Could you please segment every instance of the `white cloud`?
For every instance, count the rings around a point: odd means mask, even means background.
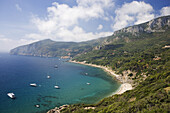
[[[99,30],[103,29],[103,25],[100,24],[97,29],[98,30]]]
[[[90,40],[95,39],[100,37],[104,37],[109,36],[113,34],[113,32],[104,32],[96,33],[90,32],[86,32],[80,27],[76,26],[71,30],[66,29],[68,28],[62,28],[57,31],[56,32],[56,33],[46,35],[42,34],[38,34],[34,33],[32,34],[28,34],[24,37],[27,37],[31,39],[32,40],[38,39],[39,40],[50,38],[53,40],[60,41],[72,41],[77,42]]]
[[[15,4],[16,9],[21,12],[22,10],[22,8],[18,5],[20,4]]]
[[[164,7],[160,10],[161,16],[165,16],[170,15],[170,6],[168,7]]]
[[[127,3],[123,4],[121,8],[118,8],[115,12],[116,16],[115,19],[115,23],[112,27],[114,31],[125,27],[129,25],[138,24],[143,23],[152,19],[155,17],[153,13],[153,11],[154,11],[152,6],[151,5],[146,3],[142,1],[134,1],[130,3]]]
[[[28,44],[36,41],[38,40],[32,40],[28,39],[30,40],[24,39],[22,39],[14,40],[10,38],[6,38],[4,35],[0,35],[0,52],[8,52],[12,49],[18,46]]]
[[[106,10],[114,6],[114,3],[110,0],[77,0],[77,6],[75,6],[71,7],[66,4],[60,4],[56,2],[53,3],[52,6],[47,8],[47,11],[48,15],[43,19],[37,16],[33,16],[32,21],[36,26],[40,32],[40,34],[29,34],[26,36],[32,37],[34,36],[38,38],[38,39],[48,37],[55,39],[53,40],[58,40],[63,41],[61,40],[68,41],[81,41],[88,40],[96,38],[100,38],[96,36],[101,36],[101,34],[98,33],[86,32],[82,29],[84,28],[79,27],[79,20],[81,20],[85,22],[94,19],[102,19],[108,21],[110,17],[107,17],[107,12]],[[108,32],[105,33],[108,34]],[[104,34],[102,35],[103,37],[104,35]]]
[[[106,32],[96,33],[88,32],[88,33],[86,32],[81,28],[77,26],[75,26],[71,31],[67,29],[62,29],[57,35],[63,39],[63,41],[83,41],[95,39],[101,37],[109,36],[110,35],[114,33],[110,32]]]

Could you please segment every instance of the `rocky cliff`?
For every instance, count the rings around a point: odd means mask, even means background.
[[[135,35],[139,33],[145,33],[160,32],[164,32],[167,28],[168,30],[168,26],[170,26],[170,16],[163,16],[165,17],[160,17],[152,20],[148,22],[141,24],[132,26],[125,28],[122,29],[115,32],[114,31],[114,35],[116,35],[123,32],[126,33],[133,33],[131,34]]]

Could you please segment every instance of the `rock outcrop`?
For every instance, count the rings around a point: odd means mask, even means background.
[[[170,16],[164,16],[166,17],[162,17],[155,19],[154,19],[148,22],[141,24],[133,26],[132,26],[125,28],[122,29],[115,32],[114,31],[114,35],[118,35],[117,34],[125,32],[126,33],[132,33],[134,35],[138,34],[136,33],[141,33],[145,32],[145,33],[160,32],[164,32],[170,25]]]

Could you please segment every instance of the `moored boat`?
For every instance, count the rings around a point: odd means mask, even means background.
[[[55,86],[54,87],[54,88],[59,89],[59,86],[57,85]]]
[[[52,77],[48,76],[47,76],[48,79]]]
[[[56,66],[55,64],[54,68],[58,68],[57,64]]]
[[[38,104],[36,105],[34,106],[38,108],[41,106]]]
[[[38,85],[35,83],[31,83],[30,86],[35,87]]]
[[[90,83],[85,83],[88,85],[90,85]]]
[[[13,93],[7,93],[8,96],[13,99],[15,98],[15,94]]]

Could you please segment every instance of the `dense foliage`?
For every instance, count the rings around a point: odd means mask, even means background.
[[[129,36],[133,34],[125,33],[119,34],[120,39],[108,44],[102,46],[98,49],[88,52],[74,58],[73,60],[80,61],[86,61],[87,63],[91,63],[101,65],[112,67],[112,69],[117,71],[120,75],[124,70],[130,70],[136,72],[136,74],[129,74],[129,77],[133,79],[136,82],[141,82],[134,90],[128,91],[121,95],[115,95],[111,97],[106,98],[100,101],[99,103],[90,105],[82,104],[73,105],[61,111],[64,113],[68,113],[72,112],[77,113],[85,113],[89,112],[94,113],[98,112],[101,113],[115,113],[113,112],[122,113],[120,112],[127,113],[140,113],[151,112],[149,113],[162,112],[166,113],[170,112],[170,53],[170,48],[165,48],[166,45],[170,45],[170,30],[169,28],[164,32],[147,33],[141,33],[135,36]],[[84,109],[88,106],[89,107],[95,107],[95,109]],[[130,42],[126,42],[127,36],[129,41]],[[116,36],[112,36],[113,40]],[[145,77],[141,75],[145,75]]]
[[[98,112],[101,113],[115,113],[113,112],[122,113],[120,112],[129,113],[137,113],[135,112],[143,113],[147,112],[154,113],[162,112],[166,113],[170,112],[170,97],[169,99],[170,93],[170,86],[169,84],[170,80],[170,76],[169,66],[168,68],[167,66],[162,69],[163,71],[157,73],[157,71],[154,71],[155,75],[150,76],[133,90],[127,92],[121,95],[115,95],[111,97],[106,98],[102,100],[97,104],[91,105],[77,104],[79,105],[72,105],[68,108],[63,110],[62,112],[65,113],[73,112],[74,110],[74,113],[85,113],[89,112],[94,113]],[[87,109],[89,110],[83,109],[87,106],[91,106],[96,107],[93,111],[93,109]]]
[[[88,112],[95,113],[97,112],[102,113],[111,113],[115,112],[120,113],[140,113],[149,112],[153,113],[158,112],[162,112],[166,113],[170,112],[170,73],[170,15],[165,17],[161,17],[145,23],[121,29],[122,30],[117,31],[111,36],[95,40],[77,43],[73,42],[56,42],[49,40],[45,40],[41,41],[28,45],[19,47],[11,50],[11,54],[24,55],[29,55],[50,57],[63,56],[67,55],[74,58],[71,60],[82,61],[86,61],[86,63],[91,63],[110,67],[118,73],[123,75],[123,71],[130,70],[130,72],[133,72],[128,74],[129,79],[133,80],[135,87],[132,91],[128,91],[121,95],[116,95],[103,99],[99,103],[90,105],[83,104],[71,105],[69,107],[62,110],[63,113],[68,113],[72,112],[77,113],[84,113]],[[92,107],[96,109],[84,109],[87,107]]]
[[[146,75],[151,74],[153,74],[152,70],[157,70],[158,67],[163,67],[168,60],[169,62],[170,56],[170,50],[166,48],[162,48],[166,45],[170,45],[170,32],[168,29],[167,32],[163,33],[157,33],[149,34],[142,39],[135,41],[127,43],[116,44],[114,43],[107,45],[105,45],[102,49],[98,50],[94,50],[90,52],[83,54],[80,56],[74,58],[73,60],[81,61],[85,61],[88,63],[92,63],[100,65],[108,66],[112,67],[112,69],[117,71],[118,73],[122,73],[123,70],[130,70],[138,72],[136,76],[141,74],[141,72],[145,73]],[[156,59],[157,57],[157,61]]]

